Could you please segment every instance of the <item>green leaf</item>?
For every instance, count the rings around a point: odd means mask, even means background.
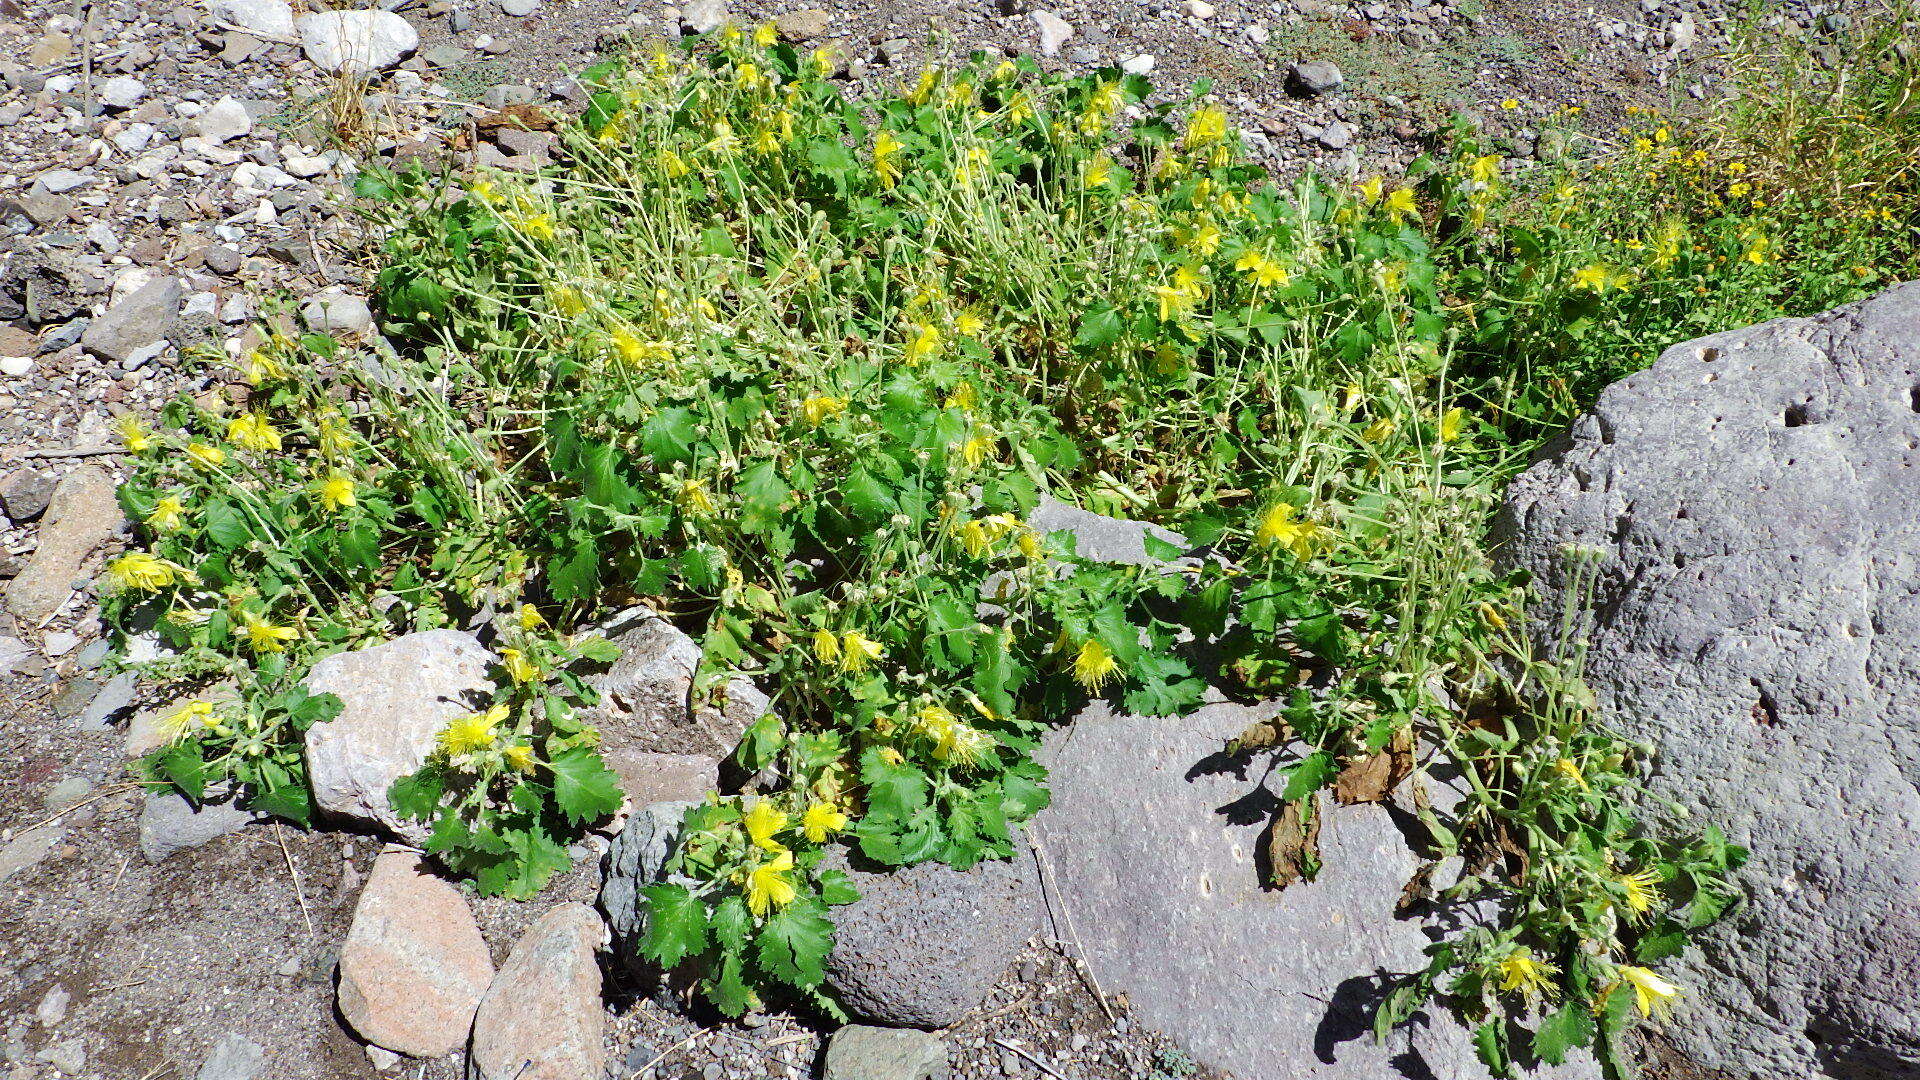
[[[591,747],[580,746],[557,755],[549,762],[554,780],[554,800],[561,812],[574,823],[581,824],[603,818],[617,811],[622,801],[617,774],[607,768],[599,753]]]
[[[1333,756],[1322,750],[1315,750],[1288,772],[1288,782],[1281,796],[1282,802],[1291,802],[1304,798],[1323,787],[1332,780],[1337,770]]]
[[[223,498],[208,503],[203,512],[206,533],[216,546],[224,550],[237,548],[253,538],[252,530],[244,514]]]
[[[859,894],[846,873],[837,869],[828,869],[817,874],[817,882],[820,888],[822,901],[829,906],[841,906],[855,902],[859,898]]]
[[[753,928],[753,921],[744,901],[738,894],[726,897],[712,909],[710,917],[710,930],[714,942],[732,952],[739,953],[744,951]]]
[[[1544,1018],[1531,1040],[1532,1053],[1543,1061],[1556,1065],[1563,1064],[1569,1050],[1590,1045],[1596,1031],[1590,1007],[1583,1000],[1568,1000],[1558,1009]]]
[[[735,488],[742,500],[739,527],[744,533],[767,533],[781,524],[781,506],[792,493],[771,461],[763,461],[746,470]]]
[[[819,902],[811,898],[802,898],[771,914],[755,939],[756,955],[760,966],[778,979],[802,988],[818,985],[824,978],[823,962],[832,944],[832,923],[826,918]]]
[[[703,951],[708,943],[709,921],[706,906],[685,888],[677,884],[662,883],[641,890],[647,901],[649,917],[642,947],[644,954],[665,968],[675,967],[685,958]]]
[[[427,766],[410,775],[399,778],[390,785],[388,792],[389,803],[402,818],[425,821],[433,818],[437,813],[445,793],[443,776],[437,767]]]
[[[151,759],[153,766],[193,801],[198,802],[203,799],[205,786],[205,766],[200,748],[196,742],[182,742],[169,749],[159,753]]]
[[[1093,352],[1105,348],[1120,339],[1123,329],[1121,314],[1110,304],[1103,302],[1090,308],[1082,315],[1074,340],[1074,347],[1081,352]]]
[[[866,523],[876,522],[891,516],[899,507],[894,495],[873,473],[863,466],[855,466],[839,487],[840,496],[849,513],[857,520]]]
[[[304,827],[310,823],[312,812],[311,794],[303,783],[289,783],[257,794],[246,804],[249,810],[278,817]]]
[[[1501,1020],[1495,1019],[1482,1024],[1475,1029],[1473,1038],[1479,1057],[1488,1068],[1492,1076],[1502,1078],[1512,1076],[1505,1047],[1504,1028]]]
[[[610,664],[618,660],[622,654],[621,648],[605,637],[595,635],[573,642],[572,648],[582,658],[595,663]]]
[[[1687,930],[1670,919],[1663,918],[1640,938],[1635,948],[1636,959],[1642,964],[1650,964],[1681,955],[1685,950],[1689,937]]]
[[[313,694],[302,684],[289,692],[282,701],[288,719],[295,729],[303,731],[315,724],[332,721],[340,714],[344,706],[340,698],[330,693]]]

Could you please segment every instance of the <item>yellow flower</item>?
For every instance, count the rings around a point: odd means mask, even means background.
[[[351,432],[346,420],[338,411],[329,409],[318,416],[316,422],[318,434],[317,442],[323,453],[329,456],[341,456],[349,450],[351,445]]]
[[[681,483],[678,498],[679,503],[684,512],[693,515],[703,515],[713,513],[715,506],[703,480],[696,478],[690,478]]]
[[[1382,441],[1392,434],[1396,426],[1392,418],[1382,417],[1370,424],[1362,433],[1363,440],[1369,443],[1377,443]]]
[[[332,512],[336,512],[344,508],[354,507],[357,503],[354,483],[351,478],[341,472],[334,472],[316,486],[315,493],[325,510]]]
[[[833,665],[839,662],[841,653],[838,637],[828,630],[820,629],[813,633],[813,647],[816,660],[823,665]]]
[[[760,25],[756,28],[753,37],[754,43],[761,48],[768,48],[775,44],[778,39],[777,27],[771,21]]]
[[[743,817],[743,823],[753,844],[765,850],[776,852],[783,850],[783,846],[773,839],[776,834],[787,827],[789,816],[776,808],[770,799],[763,798],[755,801]]]
[[[983,525],[978,521],[970,520],[960,527],[960,535],[963,546],[969,556],[976,558],[980,558],[990,553],[992,548],[992,539]]]
[[[1623,966],[1618,969],[1622,981],[1633,988],[1638,1008],[1643,1017],[1651,1016],[1656,1010],[1664,1015],[1671,1006],[1673,998],[1680,994],[1680,988],[1647,968],[1634,966]]]
[[[944,707],[936,704],[923,707],[915,714],[915,726],[919,733],[933,744],[932,753],[937,760],[970,764],[977,761],[992,743],[991,737],[961,720]]]
[[[1019,126],[1035,115],[1032,99],[1026,90],[1015,92],[1008,100],[1005,115],[1006,122],[1011,126]]]
[[[902,175],[900,166],[896,159],[903,145],[889,130],[882,129],[876,137],[873,151],[875,172],[883,187],[889,189],[893,188]]]
[[[880,643],[868,638],[859,631],[849,631],[841,638],[841,665],[843,670],[849,673],[858,673],[865,670],[870,662],[883,658],[884,650]]]
[[[1384,189],[1384,181],[1379,177],[1372,177],[1358,185],[1358,191],[1364,204],[1371,206],[1379,201]]]
[[[1262,514],[1256,530],[1256,541],[1263,547],[1283,547],[1302,559],[1312,558],[1319,527],[1310,522],[1296,519],[1296,508],[1289,504],[1277,501]]]
[[[941,347],[941,334],[937,327],[925,324],[915,324],[915,333],[906,345],[902,361],[910,366],[915,366],[938,355]]]
[[[176,742],[185,737],[193,727],[209,729],[219,723],[212,704],[203,700],[193,700],[159,720],[158,729],[169,743]]]
[[[186,452],[190,458],[201,464],[210,468],[216,468],[224,464],[226,457],[225,452],[216,446],[196,441],[187,446]]]
[[[1508,111],[1517,110],[1520,106],[1520,102],[1515,99],[1509,98],[1504,100],[1500,103],[1502,109]]]
[[[813,49],[809,56],[809,62],[813,71],[818,78],[825,78],[831,76],[836,67],[833,50],[829,47],[821,47]]]
[[[546,625],[546,620],[532,604],[523,604],[519,610],[518,615],[519,624],[522,630],[531,631]]]
[[[960,445],[959,452],[968,466],[977,467],[993,456],[995,441],[991,436],[977,429],[971,436]]]
[[[764,917],[770,909],[782,907],[792,902],[797,894],[795,886],[786,874],[794,868],[792,852],[782,851],[772,859],[748,872],[745,889],[749,908],[756,917]]]
[[[816,802],[809,805],[802,817],[801,827],[808,840],[816,844],[824,843],[830,834],[843,831],[849,823],[849,817],[829,803]]]
[[[548,291],[549,299],[556,311],[563,316],[570,318],[577,317],[585,313],[588,305],[582,293],[576,288],[566,285],[554,285]]]
[[[1106,186],[1111,182],[1113,175],[1113,163],[1107,155],[1101,154],[1088,161],[1083,180],[1083,187],[1089,190]]]
[[[971,383],[962,382],[951,391],[943,402],[944,407],[971,410],[977,406],[977,393]]]
[[[621,361],[632,367],[639,368],[651,363],[672,360],[672,345],[665,341],[643,341],[625,327],[617,327],[608,334]]]
[[[1464,421],[1465,411],[1463,407],[1454,407],[1442,415],[1438,431],[1439,438],[1442,443],[1449,443],[1457,439]]]
[[[503,752],[503,756],[510,767],[520,772],[531,772],[534,763],[533,748],[527,745],[520,744],[507,747]]]
[[[1235,269],[1245,272],[1254,288],[1260,288],[1285,284],[1291,277],[1284,267],[1261,254],[1250,249],[1235,262]]]
[[[1202,256],[1210,256],[1217,252],[1223,239],[1223,233],[1210,221],[1204,221],[1187,236],[1185,242],[1189,249]]]
[[[1091,694],[1097,694],[1105,683],[1117,673],[1118,665],[1113,655],[1099,638],[1090,638],[1081,647],[1073,664],[1073,677]]]
[[[802,418],[809,427],[817,428],[827,419],[846,410],[848,403],[846,399],[838,397],[814,396],[803,400],[801,407]]]
[[[503,647],[500,651],[502,664],[513,683],[520,684],[534,682],[540,678],[542,673],[538,666],[527,660],[521,650]]]
[[[282,653],[288,643],[297,639],[299,631],[291,626],[278,626],[250,612],[242,612],[241,616],[245,625],[244,630],[248,645],[256,653]]]
[[[1470,175],[1474,181],[1484,184],[1490,182],[1498,177],[1502,158],[1498,155],[1484,155],[1475,158],[1470,167]]]
[[[882,747],[877,751],[878,755],[883,762],[896,767],[904,763],[904,756],[896,749],[892,747]]]
[[[1576,270],[1573,277],[1574,283],[1577,287],[1585,288],[1596,293],[1604,292],[1612,278],[1608,268],[1602,264],[1593,263]]]
[[[243,376],[251,385],[258,386],[265,382],[277,380],[284,377],[285,369],[273,356],[261,349],[251,350],[241,358],[237,365]]]
[[[157,500],[152,509],[144,520],[149,527],[159,532],[170,532],[182,527],[186,508],[178,497],[170,495]]]
[[[183,582],[197,583],[198,579],[194,574],[178,564],[144,552],[130,552],[113,560],[105,569],[109,578],[119,589],[135,589],[147,592],[154,592]]]
[[[1530,998],[1537,994],[1551,989],[1550,978],[1558,972],[1554,966],[1536,959],[1529,948],[1517,947],[1498,963],[1497,972],[1501,979],[1499,987],[1502,991],[1519,993],[1523,998]]]
[[[227,440],[245,449],[257,451],[279,450],[282,446],[282,438],[279,432],[270,425],[264,417],[257,413],[247,413],[229,422],[226,431]]]
[[[1227,116],[1221,108],[1209,106],[1196,110],[1192,115],[1183,140],[1189,150],[1210,146],[1224,140],[1227,128]]]
[[[138,417],[128,412],[117,418],[114,425],[120,436],[123,444],[130,453],[142,453],[152,446],[152,436]]]
[[[962,336],[977,338],[985,328],[986,324],[982,318],[970,312],[964,312],[955,317],[954,324],[955,332]]]
[[[1554,764],[1555,771],[1584,791],[1590,791],[1590,787],[1577,763],[1568,758],[1560,758]],[[1503,622],[1501,629],[1505,628]]]
[[[1411,188],[1402,186],[1386,197],[1385,208],[1395,222],[1416,212],[1417,206],[1414,193]]]
[[[496,726],[506,720],[509,714],[508,706],[503,703],[496,703],[483,713],[475,713],[455,720],[439,733],[437,740],[440,749],[449,757],[458,757],[489,748],[496,739]]]
[[[1658,873],[1648,868],[1629,874],[1615,875],[1615,881],[1625,892],[1625,904],[1634,919],[1644,918],[1662,898],[1658,887],[1660,880]]]
[[[551,217],[547,214],[542,213],[523,216],[517,219],[516,223],[520,229],[528,235],[537,239],[552,240],[555,234]]]

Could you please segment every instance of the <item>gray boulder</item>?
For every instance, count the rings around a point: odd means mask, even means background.
[[[182,306],[184,287],[178,278],[162,276],[154,278],[110,306],[102,316],[88,323],[81,337],[82,346],[96,355],[118,362],[127,360],[168,335]]]
[[[429,827],[421,822],[401,819],[387,797],[393,782],[418,770],[434,747],[438,733],[452,721],[472,712],[492,687],[486,673],[493,657],[469,633],[443,629],[406,635],[383,644],[325,658],[314,665],[305,682],[312,693],[332,693],[340,698],[344,709],[334,721],[314,725],[306,733],[305,752],[315,804],[323,813],[384,827],[416,844],[425,841]]]
[[[597,1080],[603,1073],[605,1015],[601,1000],[601,973],[594,954],[607,933],[604,924],[591,908],[576,902],[564,902],[547,911],[514,946],[505,964],[497,971],[475,1014],[470,1057],[472,1074],[479,1080]]]
[[[844,848],[830,851],[824,865],[846,870],[861,898],[834,911],[835,937],[826,965],[828,986],[850,1013],[881,1024],[933,1028],[949,1027],[983,999],[1040,925],[1040,901],[1032,853],[1022,845],[1011,860],[987,860],[963,872],[934,862],[875,874],[850,866]]]
[[[639,961],[638,945],[646,932],[647,908],[641,890],[662,880],[666,863],[678,845],[683,817],[694,801],[654,803],[634,811],[610,846],[604,861],[600,906],[611,929],[617,952],[633,965]]]
[[[606,670],[589,676],[588,681],[602,697],[599,705],[582,711],[582,720],[600,730],[603,747],[610,757],[639,752],[721,756],[731,754],[748,726],[768,710],[770,700],[745,677],[733,677],[715,694],[695,700],[695,675],[701,660],[701,649],[690,637],[659,616],[641,607],[617,615],[600,629],[621,651],[621,657]]]
[[[115,496],[115,482],[106,471],[87,465],[68,474],[57,485],[39,534],[39,545],[24,569],[8,586],[5,602],[26,630],[40,626],[59,610],[72,593],[90,554],[123,531],[126,520]]]
[[[1503,513],[1507,561],[1534,572],[1550,616],[1568,602],[1589,604],[1587,679],[1614,729],[1658,747],[1647,785],[1650,805],[1677,804],[1689,828],[1715,823],[1754,854],[1742,877],[1749,903],[1712,932],[1703,954],[1676,965],[1688,1008],[1665,1037],[1691,1063],[1758,1080],[1920,1077],[1920,570],[1920,284],[1902,285],[1845,309],[1705,337],[1668,349],[1650,369],[1609,387],[1559,446],[1512,485]]]
[[[1378,804],[1325,807],[1319,841],[1324,867],[1317,879],[1276,891],[1263,889],[1256,854],[1279,793],[1263,770],[1224,757],[1223,744],[1280,710],[1280,705],[1211,704],[1180,720],[1119,715],[1097,702],[1045,741],[1040,758],[1051,771],[1052,803],[1030,827],[1043,858],[1052,935],[1076,945],[1103,991],[1126,994],[1136,1018],[1173,1039],[1200,1060],[1244,1080],[1389,1080],[1400,1077],[1469,1080],[1485,1077],[1465,1029],[1442,1016],[1397,1033],[1383,1046],[1370,1033],[1385,974],[1418,970],[1430,938],[1418,922],[1396,918],[1395,905],[1420,862],[1400,827],[1407,808]],[[1569,1078],[1599,1075],[1589,1062],[1530,1075]],[[1429,782],[1429,794],[1442,806],[1455,796]]]

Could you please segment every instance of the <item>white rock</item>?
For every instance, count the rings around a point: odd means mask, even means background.
[[[145,84],[130,76],[118,76],[103,83],[99,89],[100,100],[109,107],[117,109],[127,109],[138,103],[146,94]]]
[[[288,0],[205,0],[207,9],[215,18],[234,25],[256,36],[292,41],[296,34],[294,14]]]
[[[200,138],[210,145],[215,146],[246,135],[251,131],[252,121],[245,108],[240,102],[230,96],[224,96],[197,117],[197,131]]]
[[[1268,43],[1271,33],[1268,27],[1263,24],[1250,24],[1244,30],[1245,35],[1249,40],[1258,45],[1264,45]]]
[[[305,682],[312,692],[337,694],[345,708],[334,721],[313,725],[306,734],[305,753],[316,806],[326,814],[380,825],[417,842],[425,839],[427,829],[418,821],[403,821],[387,799],[392,782],[417,771],[433,748],[437,734],[455,719],[472,712],[491,684],[486,671],[493,658],[470,634],[444,629],[406,635],[384,644],[328,657],[313,666]]]
[[[34,365],[34,359],[30,357],[0,357],[0,373],[10,377],[19,377],[25,375]]]
[[[303,179],[315,177],[329,171],[333,164],[332,159],[324,155],[311,156],[291,154],[284,158],[282,166],[287,173],[294,177]]]
[[[334,286],[315,295],[302,305],[301,313],[310,329],[323,332],[341,332],[362,335],[372,332],[373,326],[372,314],[364,299]]]
[[[1038,26],[1040,50],[1043,56],[1056,56],[1064,44],[1074,36],[1075,31],[1073,26],[1065,20],[1045,10],[1035,10],[1029,13],[1029,18]]]
[[[529,16],[539,9],[540,0],[498,0],[499,6],[505,14],[515,17],[524,17]]]
[[[1121,66],[1122,70],[1130,74],[1144,75],[1149,73],[1154,69],[1156,62],[1155,57],[1150,54],[1139,54],[1122,62]]]
[[[40,174],[37,178],[38,185],[50,193],[61,194],[92,183],[93,178],[89,175],[68,169],[56,169]]]
[[[1214,5],[1206,0],[1187,0],[1186,6],[1189,14],[1196,19],[1204,20],[1212,18],[1216,12]]]
[[[122,153],[133,154],[145,149],[152,142],[157,130],[151,125],[143,123],[135,123],[112,135],[110,140]]]
[[[691,0],[682,6],[680,14],[681,25],[689,32],[696,34],[707,33],[724,24],[728,18],[727,0]]]
[[[325,72],[366,75],[393,66],[418,47],[418,33],[407,20],[392,12],[371,10],[339,10],[306,15],[296,21],[302,49],[309,60]]]

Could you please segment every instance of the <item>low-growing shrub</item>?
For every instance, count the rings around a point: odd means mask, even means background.
[[[593,700],[574,663],[609,651],[583,628],[607,610],[641,601],[701,642],[700,695],[744,673],[774,702],[735,752],[756,790],[693,810],[671,882],[649,888],[651,957],[699,967],[708,996],[734,1014],[786,993],[835,1009],[821,988],[833,908],[854,892],[821,858],[839,842],[884,865],[999,858],[1047,797],[1037,741],[1092,696],[1144,714],[1180,715],[1206,688],[1289,703],[1282,721],[1246,732],[1229,751],[1273,758],[1280,800],[1267,840],[1275,888],[1317,872],[1316,825],[1329,800],[1372,801],[1442,763],[1466,778],[1467,798],[1442,810],[1417,797],[1434,865],[1459,857],[1457,879],[1409,889],[1413,902],[1487,901],[1386,999],[1383,1030],[1438,998],[1467,1020],[1496,1070],[1586,1046],[1617,1064],[1622,1031],[1682,993],[1654,970],[1725,909],[1741,853],[1709,826],[1691,838],[1638,819],[1629,807],[1641,754],[1606,733],[1578,681],[1577,611],[1560,652],[1524,634],[1524,586],[1495,574],[1480,543],[1503,479],[1589,385],[1728,315],[1848,298],[1874,275],[1815,277],[1836,251],[1888,251],[1880,224],[1805,253],[1783,243],[1787,220],[1741,209],[1711,149],[1671,126],[1546,187],[1462,143],[1409,183],[1273,185],[1244,160],[1224,114],[1203,99],[1153,104],[1145,79],[1110,70],[1072,79],[973,57],[863,103],[841,99],[827,58],[730,30],[694,52],[658,52],[587,73],[595,96],[555,168],[536,177],[363,176],[384,240],[377,291],[396,352],[281,334],[242,361],[256,389],[235,414],[177,403],[159,434],[128,428],[140,465],[125,494],[150,548],[121,558],[109,615],[131,632],[151,623],[180,651],[147,671],[186,685],[236,679],[240,695],[186,706],[154,769],[195,792],[217,780],[276,813],[304,819],[298,736],[338,706],[298,684],[314,658],[398,632],[453,624],[481,628],[499,653],[496,702],[449,728],[426,770],[394,786],[397,807],[436,824],[429,847],[488,891],[529,895],[563,862],[566,838],[613,808],[619,793],[574,709]],[[1046,496],[1178,529],[1203,556],[1149,568],[1095,563],[1029,522]],[[1672,197],[1624,199],[1647,172]],[[1742,294],[1724,303],[1693,287],[1726,280]]]

